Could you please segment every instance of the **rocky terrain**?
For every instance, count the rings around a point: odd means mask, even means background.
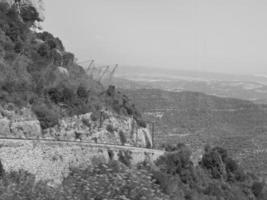
[[[95,143],[102,143],[121,145],[128,145],[140,147],[152,147],[152,142],[149,128],[145,128],[139,127],[133,118],[118,115],[109,111],[103,111],[101,119],[92,119],[92,113],[69,117],[64,118],[59,121],[59,124],[53,127],[42,130],[40,123],[34,113],[28,108],[19,109],[10,104],[4,108],[0,106],[0,136],[3,138],[12,138],[35,139],[69,140],[70,141],[83,141]]]

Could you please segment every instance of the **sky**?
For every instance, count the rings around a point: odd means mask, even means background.
[[[46,18],[42,25],[44,29],[52,33],[62,40],[67,50],[73,52],[80,62],[93,59],[98,63],[110,65],[117,64],[121,65],[144,66],[165,68],[186,69],[190,70],[248,74],[267,74],[267,0],[77,0],[73,1],[59,0],[45,0],[45,14]]]

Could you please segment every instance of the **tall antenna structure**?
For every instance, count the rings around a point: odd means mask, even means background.
[[[86,67],[86,71],[89,75],[90,73],[90,72],[93,66],[94,67],[95,66],[95,62],[96,61],[92,60],[91,61],[87,68]]]
[[[101,81],[105,75],[108,71],[110,66],[106,66],[106,68],[105,68],[100,76],[98,81],[101,82]]]
[[[109,79],[109,83],[113,82],[112,81],[112,77],[113,79],[114,74],[118,67],[118,64],[116,64],[110,74]]]

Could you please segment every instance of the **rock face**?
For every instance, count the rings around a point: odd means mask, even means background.
[[[141,147],[152,147],[152,141],[150,133],[149,128],[144,128],[138,127],[136,121],[132,118],[117,115],[111,112],[107,111],[103,111],[101,116],[97,119],[93,119],[92,113],[88,113],[83,115],[65,118],[61,120],[58,126],[44,130],[44,137],[51,138],[56,138],[60,140],[77,140],[104,144],[127,145]]]
[[[100,117],[96,118],[90,113],[82,115],[64,118],[60,120],[59,125],[45,130],[42,130],[39,122],[36,117],[32,112],[30,108],[17,109],[12,104],[0,108],[0,137],[32,139],[42,138],[45,139],[52,139],[72,141],[81,141],[102,144],[109,144],[131,146],[148,148],[152,148],[152,140],[149,128],[143,128],[139,127],[134,119],[129,117],[118,115],[108,111],[103,111]]]

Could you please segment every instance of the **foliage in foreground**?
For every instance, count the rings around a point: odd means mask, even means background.
[[[89,167],[85,169],[72,169],[71,173],[63,180],[62,184],[55,188],[49,186],[44,182],[40,182],[36,183],[34,176],[23,171],[7,173],[1,173],[0,186],[0,199],[11,200],[71,200],[86,200],[90,199],[95,200],[128,200],[205,200],[266,200],[267,194],[266,185],[256,177],[243,171],[235,161],[226,161],[230,158],[225,150],[217,147],[213,148],[207,148],[203,158],[198,166],[194,166],[189,158],[191,154],[188,148],[184,145],[178,145],[174,151],[168,152],[157,160],[154,164],[146,162],[142,163],[135,168],[126,165],[118,161],[111,160],[108,164],[98,164],[93,167]]]
[[[78,169],[74,169],[70,175],[63,181],[62,185],[55,188],[50,187],[45,183],[41,182],[35,183],[35,179],[34,176],[23,171],[9,173],[3,176],[0,181],[0,199],[11,200],[36,200],[40,199],[45,200],[71,200],[69,199],[84,200],[92,199],[97,200],[128,200],[162,200],[160,199],[168,200],[167,195],[162,193],[158,185],[154,183],[150,174],[145,170],[141,170],[139,171],[131,169],[115,161],[113,161],[108,164],[101,164],[97,167],[84,169],[85,170]]]
[[[220,199],[227,200],[263,200],[267,198],[266,184],[261,180],[251,174],[247,173],[241,168],[237,162],[230,157],[225,149],[218,147],[211,148],[206,146],[205,152],[198,166],[194,166],[190,159],[191,153],[189,149],[184,144],[179,144],[164,155],[159,158],[156,162],[156,168],[151,169],[153,176],[157,181],[156,182],[161,186],[160,188],[173,199],[178,200],[182,199],[207,200],[214,200]]]

